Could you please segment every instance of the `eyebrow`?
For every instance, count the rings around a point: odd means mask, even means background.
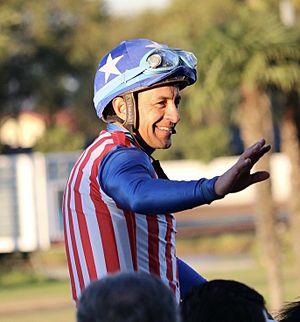
[[[167,96],[162,96],[164,95],[157,97],[156,96],[155,101],[159,101],[169,99],[171,99]],[[175,101],[181,100],[182,97],[179,93],[177,96],[176,94]]]

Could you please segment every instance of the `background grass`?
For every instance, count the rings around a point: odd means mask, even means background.
[[[71,298],[71,293],[69,281],[66,270],[66,262],[63,245],[54,245],[49,251],[32,254],[29,260],[22,260],[16,254],[15,258],[0,262],[0,322],[75,322],[75,307]],[[254,288],[264,295],[268,304],[268,294],[267,277],[265,269],[259,260],[259,254],[253,234],[233,234],[179,239],[177,243],[177,249],[179,257],[183,258],[208,279],[222,278],[239,280]],[[294,266],[288,240],[283,236],[283,254],[284,300],[287,302],[295,300],[300,294],[297,284],[297,273]],[[62,269],[63,274],[56,274]]]
[[[0,322],[42,322],[60,322],[75,321],[75,310],[71,299],[69,281],[56,281],[43,279],[37,283],[24,283],[7,288],[1,288],[0,293]],[[8,273],[8,278],[11,276]]]

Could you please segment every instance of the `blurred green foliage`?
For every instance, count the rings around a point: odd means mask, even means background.
[[[66,151],[74,151],[82,149],[85,143],[85,135],[81,132],[70,133],[68,129],[64,126],[55,125],[49,128],[48,128],[44,135],[38,140],[34,149],[35,151],[44,152],[53,152],[61,150]]]
[[[148,38],[174,46],[184,48],[195,53],[199,61],[198,68],[199,80],[197,84],[183,92],[182,111],[182,121],[178,128],[179,135],[175,138],[173,148],[166,153],[158,152],[164,159],[177,158],[196,158],[208,161],[218,156],[232,154],[230,126],[238,122],[237,107],[241,100],[239,87],[244,83],[287,91],[292,88],[299,88],[299,59],[300,55],[299,42],[299,21],[292,27],[284,26],[280,19],[280,0],[222,0],[199,1],[187,0],[173,0],[168,7],[161,11],[148,10],[138,15],[110,16],[102,0],[85,1],[75,0],[47,1],[3,0],[0,5],[0,117],[8,113],[15,114],[26,108],[52,115],[63,109],[72,107],[75,111],[80,134],[66,133],[65,135],[75,141],[66,145],[64,140],[54,142],[56,137],[64,136],[62,129],[54,129],[52,124],[44,138],[39,142],[36,149],[44,151],[56,149],[77,149],[82,135],[88,138],[96,136],[101,128],[93,107],[93,79],[98,61],[103,54],[122,40],[137,37]],[[297,17],[300,8],[299,1],[293,1]]]

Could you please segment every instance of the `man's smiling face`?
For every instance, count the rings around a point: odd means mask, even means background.
[[[148,146],[154,149],[166,149],[170,147],[172,142],[171,137],[175,132],[174,128],[180,120],[180,115],[178,110],[178,106],[181,98],[179,92],[178,86],[163,86],[140,92],[138,95],[138,105],[139,125],[137,131],[139,135]]]

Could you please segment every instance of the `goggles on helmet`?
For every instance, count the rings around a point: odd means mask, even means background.
[[[193,53],[177,49],[154,49],[145,55],[142,59],[140,65],[141,68],[145,68],[143,72],[147,73],[154,74],[171,70],[175,68],[180,65],[185,65],[191,68],[196,68],[197,63],[197,59]]]
[[[193,53],[173,48],[155,48],[144,55],[140,62],[139,66],[135,68],[126,71],[120,75],[119,75],[106,84],[95,93],[94,99],[95,107],[97,105],[103,96],[113,91],[118,88],[121,84],[125,84],[129,86],[137,81],[134,79],[138,76],[142,78],[146,78],[150,75],[165,73],[171,71],[177,67],[181,66],[185,66],[192,69],[195,69],[197,64],[197,59]]]

